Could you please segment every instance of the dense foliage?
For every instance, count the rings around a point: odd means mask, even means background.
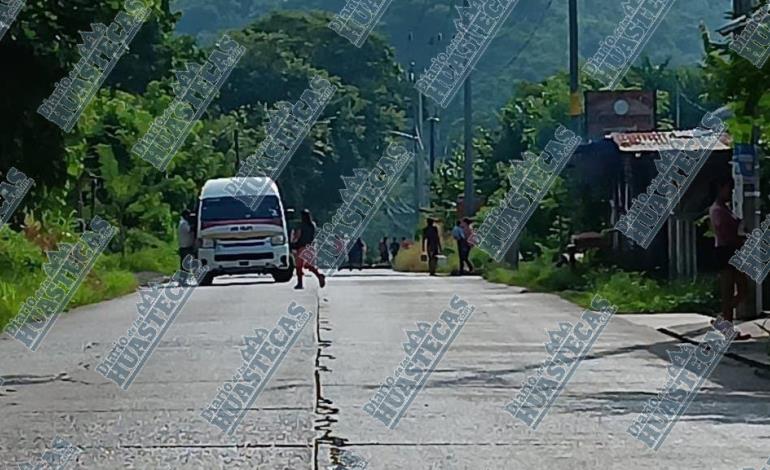
[[[201,62],[207,54],[190,38],[173,35],[177,15],[171,13],[166,0],[152,1],[152,15],[70,133],[65,133],[37,113],[37,108],[80,57],[77,51],[80,30],[88,30],[91,22],[111,23],[122,2],[69,2],[66,8],[58,3],[29,2],[0,45],[0,63],[13,64],[13,73],[0,76],[5,95],[0,105],[4,131],[0,137],[0,176],[13,165],[37,182],[9,224],[29,235],[31,225],[39,224],[46,243],[30,242],[40,250],[35,266],[42,262],[42,252],[65,240],[97,214],[121,229],[109,249],[120,254],[123,263],[148,249],[170,250],[180,211],[195,204],[200,187],[207,179],[233,175],[237,168],[234,135],[239,130],[241,161],[263,140],[268,108],[283,100],[296,102],[314,76],[324,76],[339,88],[279,180],[287,206],[311,208],[323,222],[340,201],[341,175],[351,174],[354,168],[371,166],[381,155],[392,131],[403,129],[403,74],[390,47],[378,38],[359,51],[327,28],[328,14],[277,13],[232,34],[248,50],[217,97],[193,128],[165,172],[160,172],[129,151],[173,99],[174,71],[190,60]],[[21,298],[10,286],[18,285],[23,292],[40,280],[34,276],[9,284],[0,291],[0,308],[4,313]],[[4,248],[21,241],[18,237],[11,237]],[[387,224],[381,221],[374,225],[386,231]]]

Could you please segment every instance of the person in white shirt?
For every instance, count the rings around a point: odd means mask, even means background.
[[[178,228],[179,256],[180,258],[180,268],[183,268],[183,261],[186,256],[189,255],[195,256],[195,238],[191,222],[191,212],[188,210],[184,210],[181,216]]]

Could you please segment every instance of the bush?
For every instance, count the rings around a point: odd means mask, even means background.
[[[537,291],[553,291],[578,290],[584,287],[585,281],[579,271],[574,271],[568,266],[557,267],[552,261],[555,251],[551,250],[545,250],[542,255],[536,257],[533,261],[523,262],[519,263],[519,270],[511,271],[510,280],[515,284],[519,284]]]
[[[698,313],[712,313],[718,310],[718,297],[716,291],[716,280],[712,277],[704,277],[696,282],[676,281],[664,285],[637,272],[618,272],[608,274],[601,274],[594,282],[594,292],[617,304],[620,311],[628,312],[649,313],[689,312]]]
[[[584,307],[588,307],[592,298],[596,293],[616,304],[620,313],[671,313],[675,312],[714,313],[719,309],[716,281],[713,277],[703,276],[696,282],[677,281],[663,284],[638,272],[627,272],[587,265],[580,265],[573,270],[568,266],[557,267],[552,261],[554,250],[544,250],[543,254],[532,261],[520,263],[518,271],[499,265],[490,266],[484,274],[485,279],[494,282],[525,287],[535,291],[558,293],[563,297]]]
[[[138,283],[133,273],[150,271],[165,274],[172,274],[178,268],[178,259],[175,251],[170,244],[145,249],[123,256],[119,254],[104,254],[99,257],[93,268],[71,299],[68,309],[113,298],[133,292],[137,289]],[[0,230],[0,262],[2,266],[0,273],[0,328],[4,327],[18,312],[23,302],[35,293],[45,279],[43,265],[46,260],[43,250],[38,244],[43,238],[42,232],[36,228],[23,233],[14,231],[6,226]],[[45,246],[54,238],[45,237]],[[65,241],[71,241],[69,236],[64,235]],[[31,236],[32,240],[27,239],[24,235]]]

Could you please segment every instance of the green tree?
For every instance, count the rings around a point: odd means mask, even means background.
[[[235,113],[246,130],[245,154],[256,146],[264,134],[260,129],[267,116],[267,110],[279,101],[297,102],[313,76],[327,77],[338,89],[335,95],[292,158],[279,180],[287,204],[296,207],[308,207],[322,218],[340,201],[337,189],[342,187],[341,175],[351,175],[354,168],[372,166],[383,154],[390,130],[400,130],[404,124],[402,91],[406,89],[402,71],[394,60],[393,52],[381,39],[358,50],[325,26],[330,17],[320,14],[279,13],[261,20],[234,34],[234,39],[244,45],[247,51],[223,88],[219,104],[222,113]]]

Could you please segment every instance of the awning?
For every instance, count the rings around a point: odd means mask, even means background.
[[[727,36],[737,32],[743,29],[748,19],[747,15],[742,15],[717,28],[716,30],[720,35]]]
[[[700,150],[709,145],[713,137],[713,132],[697,129],[693,130],[638,132],[613,132],[604,138],[612,140],[620,151],[633,153],[666,151],[675,150],[683,148],[686,141],[688,146],[694,145],[692,150]],[[723,133],[713,149],[715,151],[728,151],[732,149],[732,139],[727,133]]]

